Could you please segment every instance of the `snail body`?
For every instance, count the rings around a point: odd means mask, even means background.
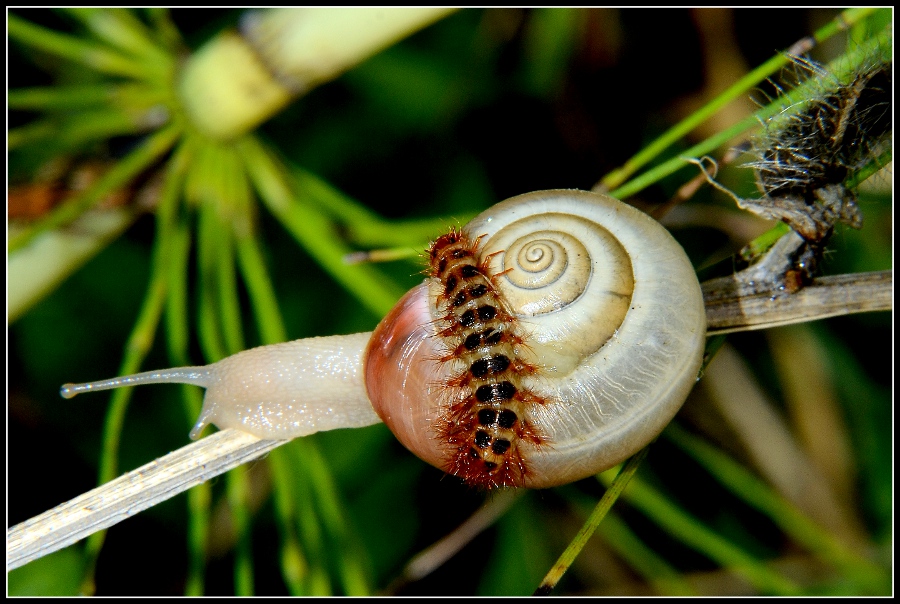
[[[195,438],[207,424],[242,429],[261,438],[289,438],[327,429],[364,426],[384,421],[400,441],[421,459],[474,485],[543,488],[573,481],[614,466],[650,442],[675,415],[696,380],[702,359],[706,320],[699,284],[684,251],[664,228],[646,214],[607,196],[572,189],[523,194],[495,205],[463,228],[438,238],[430,249],[430,278],[406,294],[372,333],[306,339],[244,351],[208,366],[157,371],[88,384],[63,386],[64,397],[88,390],[158,382],[192,383],[207,388],[203,410],[191,434]]]
[[[362,375],[362,356],[371,333],[309,338],[255,348],[240,352],[206,366],[165,369],[83,384],[65,384],[60,394],[67,399],[84,392],[155,383],[186,383],[206,388],[202,410],[190,434],[193,439],[198,438],[206,426],[213,424],[220,428],[236,428],[263,439],[289,439],[331,429],[367,426],[381,422],[368,401]]]

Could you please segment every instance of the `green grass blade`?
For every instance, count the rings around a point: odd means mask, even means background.
[[[284,451],[293,476],[295,475],[293,496],[295,501],[297,531],[301,538],[308,556],[309,568],[303,589],[306,594],[320,596],[332,595],[333,591],[330,577],[327,567],[327,554],[323,524],[318,514],[318,509],[314,502],[314,490],[308,466],[309,450],[316,446],[309,439],[299,438],[272,453]]]
[[[227,263],[225,271],[230,273],[234,270],[231,255],[222,251],[232,245],[230,229],[224,228],[217,209],[208,196],[199,211],[198,257],[200,281],[200,310],[199,331],[201,346],[207,359],[214,362],[235,351],[230,347],[239,345],[234,334],[222,333],[235,328],[223,312],[229,312],[227,299],[237,294],[232,291],[226,291],[233,282],[233,277],[223,277],[223,263]],[[245,467],[239,467],[229,472],[226,478],[227,496],[230,506],[232,524],[237,538],[235,553],[234,580],[235,592],[239,595],[254,595],[253,561],[251,541],[250,516],[246,497],[248,486]],[[217,173],[213,166],[217,155],[216,150],[211,145],[207,150],[205,161],[196,166],[204,190],[214,195],[215,183],[206,179],[215,177]]]
[[[761,594],[786,595],[798,595],[802,592],[795,583],[769,568],[762,562],[711,530],[671,501],[671,499],[642,480],[636,477],[632,480],[628,490],[623,493],[623,498],[683,544],[703,554],[723,568],[728,569],[747,578]],[[614,477],[609,470],[601,475],[601,479],[604,484],[610,484]]]
[[[198,332],[204,355],[209,362],[214,362],[228,356],[228,349],[222,336],[217,293],[217,260],[221,235],[215,215],[215,209],[206,204],[200,208],[197,241],[198,252],[197,257],[198,267],[200,307],[199,312]]]
[[[614,510],[610,509],[603,521],[597,528],[597,532],[608,546],[633,569],[655,588],[659,595],[693,596],[698,594],[678,571],[639,538]],[[574,489],[565,489],[565,497],[585,516],[589,516],[595,504],[585,495]]]
[[[386,220],[379,215],[373,212],[309,171],[293,166],[290,172],[297,184],[297,188],[304,193],[304,199],[307,199],[319,209],[341,223],[348,240],[362,247],[395,246],[411,246],[420,252],[427,247],[427,242],[431,240],[438,234],[445,232],[449,227],[464,224],[476,215],[464,214],[452,218],[446,217],[428,218],[417,220]]]
[[[129,9],[103,7],[105,8],[63,8],[59,10],[78,20],[85,28],[99,40],[117,48],[138,59],[143,63],[148,71],[155,70],[161,75],[168,73],[174,64],[170,55],[162,50],[154,43],[152,34]]]
[[[361,545],[355,541],[353,534],[348,525],[348,516],[327,464],[318,449],[309,443],[305,443],[305,457],[319,517],[329,537],[329,542],[333,547],[338,567],[338,577],[344,594],[350,596],[363,596],[372,594],[365,569],[368,565],[364,560]]]
[[[151,135],[136,149],[120,161],[90,187],[53,210],[42,219],[31,225],[9,241],[8,251],[16,250],[26,245],[35,237],[48,230],[60,227],[69,223],[115,190],[124,186],[133,178],[154,163],[173,146],[182,131],[179,124],[173,124]]]
[[[286,341],[288,337],[278,306],[277,297],[266,267],[260,247],[261,242],[253,235],[240,237],[237,242],[237,250],[239,266],[251,300],[251,304],[263,344],[269,344]]]
[[[101,72],[113,75],[142,79],[147,75],[146,67],[137,61],[101,45],[92,43],[36,25],[12,13],[7,12],[7,29],[9,38],[17,42],[73,62],[80,63]]]
[[[275,514],[281,544],[279,560],[282,574],[290,594],[294,596],[310,595],[305,591],[309,570],[309,565],[297,534],[295,520],[300,513],[297,509],[294,484],[296,479],[287,455],[281,450],[274,450],[267,459],[272,470]]]
[[[86,84],[88,85],[57,86],[30,88],[22,88],[10,90],[7,95],[7,109],[28,110],[66,109],[70,110],[91,107],[109,102],[110,98],[114,96],[114,87],[108,84]]]
[[[543,580],[533,595],[548,595],[571,565],[589,539],[594,533],[606,514],[631,480],[647,453],[647,446],[626,462],[608,487],[606,491],[584,524]]]
[[[216,297],[219,303],[219,312],[221,319],[221,329],[224,336],[224,342],[229,354],[233,354],[246,348],[244,341],[242,316],[235,272],[234,253],[234,241],[232,236],[219,236],[216,258]],[[228,227],[219,221],[218,228],[226,232]]]
[[[153,343],[156,331],[161,319],[166,298],[167,284],[167,268],[166,261],[170,253],[169,247],[170,242],[164,239],[156,239],[150,277],[146,294],[133,329],[127,342],[118,375],[125,375],[138,372]],[[106,483],[118,475],[118,454],[124,420],[132,390],[130,387],[114,390],[104,424],[102,454],[98,480],[98,484]],[[92,534],[88,539],[86,549],[86,569],[82,584],[82,593],[93,594],[95,589],[95,578],[96,562],[105,539],[106,530]]]
[[[177,229],[169,235],[172,241],[172,251],[167,272],[168,291],[165,315],[167,345],[173,366],[189,366],[188,353],[189,333],[187,303],[187,280],[190,243],[190,234],[186,225],[178,225]],[[188,521],[187,547],[188,551],[187,575],[185,579],[184,596],[199,596],[204,594],[205,573],[211,516],[212,484],[207,482],[190,489],[187,495]],[[186,423],[189,427],[199,415],[202,402],[201,392],[194,386],[182,385],[181,390],[186,416]]]
[[[698,595],[696,591],[681,573],[680,573],[662,557],[657,555],[654,550],[642,541],[614,511],[610,510],[605,519],[598,529],[607,544],[613,549],[652,585],[656,588],[660,595],[685,596],[691,596]]]
[[[179,53],[183,51],[183,41],[180,33],[172,20],[170,11],[164,7],[152,7],[145,9],[149,20],[152,24],[154,37],[159,40],[160,44],[174,54]]]
[[[682,169],[693,165],[688,159],[706,156],[741,134],[757,127],[759,123],[777,115],[781,118],[788,119],[804,106],[804,100],[810,97],[812,89],[820,85],[817,81],[811,80],[788,92],[785,96],[780,97],[751,116],[691,147],[676,157],[672,158],[632,179],[626,184],[610,192],[614,197],[623,199],[635,194],[654,183]],[[828,65],[828,72],[838,79],[848,78],[862,64],[870,61],[875,53],[883,55],[892,48],[892,38],[890,30],[886,30],[862,44],[851,52]],[[790,106],[791,112],[785,112],[785,106]]]
[[[237,536],[234,576],[235,594],[239,596],[252,596],[254,592],[254,579],[251,524],[247,497],[250,486],[248,478],[248,465],[235,467],[226,475],[227,497],[230,506],[232,525]]]
[[[840,571],[842,575],[850,577],[870,593],[873,589],[879,592],[884,586],[887,578],[878,566],[858,555],[809,519],[787,501],[739,464],[717,449],[674,424],[670,424],[664,432],[665,436],[674,442],[710,473],[726,488],[774,521],[786,534]]]
[[[188,351],[190,336],[188,322],[188,286],[187,281],[191,235],[186,221],[179,221],[178,206],[182,196],[186,171],[191,159],[192,151],[189,145],[181,144],[173,155],[168,167],[167,179],[160,197],[160,203],[157,210],[158,238],[171,241],[171,250],[166,269],[168,286],[165,313],[166,340],[168,352],[173,366],[190,366]],[[188,564],[184,590],[185,596],[199,596],[204,594],[205,573],[211,516],[212,486],[207,482],[192,488],[187,494],[188,522],[187,546],[188,554]],[[191,426],[200,413],[202,396],[199,390],[193,386],[183,385],[181,389],[186,416],[186,425]]]
[[[27,145],[39,145],[45,149],[57,150],[58,155],[67,155],[97,141],[104,141],[115,136],[137,135],[145,132],[154,125],[144,119],[147,114],[126,110],[104,108],[93,111],[81,111],[75,116],[67,116],[61,119],[54,115],[12,130],[8,139],[8,150],[15,150]]]
[[[240,150],[252,182],[264,204],[305,249],[318,262],[348,291],[376,316],[381,317],[389,311],[404,292],[370,266],[346,265],[343,259],[351,250],[340,242],[331,222],[319,212],[302,201],[305,193],[294,188],[283,166],[255,139],[248,137],[239,142]]]

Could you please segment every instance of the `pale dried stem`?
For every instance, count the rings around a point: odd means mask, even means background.
[[[706,306],[708,335],[763,329],[854,313],[892,310],[892,271],[877,272],[840,275],[818,278],[810,285],[793,294],[778,290],[768,290],[752,293],[735,291],[735,279],[731,277],[709,280],[702,285]]]
[[[72,544],[98,531],[109,527],[131,516],[244,463],[256,459],[288,441],[262,440],[243,432],[227,429],[192,443],[18,525],[7,531],[7,571],[11,570]]]
[[[402,573],[401,579],[404,583],[418,581],[432,572],[457,553],[466,545],[503,515],[522,493],[522,490],[506,489],[499,492],[490,498],[473,514],[456,529],[415,556],[408,562]]]
[[[186,446],[8,530],[7,537],[7,571],[63,548],[241,464],[257,459],[287,441],[263,441],[240,431],[227,429]],[[892,309],[892,271],[822,277],[793,295],[779,291],[743,292],[733,276],[706,282],[703,288],[707,306],[708,330],[711,335],[771,327],[847,314]]]

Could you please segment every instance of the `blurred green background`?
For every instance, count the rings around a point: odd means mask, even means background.
[[[588,188],[738,77],[836,16],[837,10],[764,10],[468,9],[459,11],[310,92],[259,128],[259,133],[287,158],[389,220],[446,217],[448,225],[515,194],[547,188]],[[332,471],[347,537],[322,528],[324,568],[339,575],[342,555],[353,549],[367,589],[412,595],[531,594],[603,490],[596,480],[523,495],[503,518],[428,577],[405,586],[395,582],[406,561],[460,524],[491,495],[471,490],[413,457],[381,425],[310,436]],[[8,329],[8,526],[28,519],[95,486],[106,397],[102,393],[64,402],[57,394],[61,383],[114,376],[145,291],[154,232],[154,218],[148,214]],[[892,506],[891,448],[891,312],[821,321],[807,329],[823,358],[811,358],[832,383],[851,450],[851,510],[869,541],[867,555],[889,565]],[[724,489],[667,439],[652,448],[641,474],[674,503],[801,586],[801,593],[858,593],[859,585],[810,560],[770,519]],[[596,537],[555,593],[582,595],[676,594],[685,585],[703,595],[760,593],[622,501],[616,507],[634,535],[675,573],[674,587],[648,578],[614,546]],[[97,595],[166,595],[183,593],[187,565],[185,497],[180,495],[111,529],[96,569]],[[379,319],[332,280],[266,211],[258,212],[265,255],[290,339],[372,330]],[[136,389],[125,425],[119,467],[127,471],[186,444],[189,427],[174,385]],[[667,222],[699,268],[737,251],[734,203],[705,187]],[[823,266],[825,274],[891,269],[891,190],[861,198],[866,224],[861,233],[839,228]],[[270,476],[264,461],[250,467],[254,589],[260,595],[288,594],[278,561],[280,537],[273,517]],[[74,594],[81,582],[80,543],[10,575],[10,594]],[[205,593],[227,595],[234,592],[234,543],[221,479],[214,481],[213,526]],[[765,392],[785,415],[785,373],[766,333],[728,336]],[[67,73],[45,55],[13,43],[9,45],[9,88],[49,84]],[[171,17],[192,49],[239,19],[240,10],[174,9]],[[696,171],[684,170],[639,193],[636,205],[667,201]],[[406,289],[422,280],[420,264],[402,261],[378,266],[377,270]],[[702,382],[678,422],[695,430],[707,429]],[[73,23],[55,12],[15,9],[19,16],[61,31],[78,31]],[[682,149],[752,112],[747,101],[683,142]],[[114,162],[135,140],[123,137],[93,146],[89,153]],[[10,184],[20,185],[35,177],[27,158],[10,157]],[[750,171],[732,167],[730,184],[748,196],[753,189]],[[147,369],[170,365],[161,337],[144,364]],[[845,40],[835,40],[812,54],[824,61],[840,53]],[[745,462],[745,453],[725,436],[717,444]],[[9,127],[27,124],[34,114],[12,110]],[[202,362],[198,344],[191,344],[192,361]]]

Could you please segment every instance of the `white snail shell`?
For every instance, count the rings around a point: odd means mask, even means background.
[[[450,303],[451,286],[434,276],[409,292],[371,334],[306,339],[242,352],[206,367],[172,369],[65,388],[62,395],[139,383],[170,381],[193,383],[207,388],[203,411],[192,436],[208,424],[242,429],[262,438],[291,438],[330,428],[364,426],[383,420],[402,443],[422,459],[450,473],[460,474],[456,451],[472,451],[476,463],[492,467],[507,454],[502,449],[515,453],[513,472],[503,480],[496,469],[473,481],[486,486],[550,487],[586,477],[617,464],[650,442],[675,415],[698,377],[704,344],[706,319],[699,283],[684,251],[664,228],[645,214],[608,196],[576,190],[550,190],[520,195],[492,207],[463,228],[461,235],[472,244],[480,274],[473,277],[502,317],[463,328],[458,318],[466,308],[473,313],[481,302],[469,295]],[[462,337],[497,321],[513,334],[502,347],[503,366],[491,365],[491,347],[484,343],[460,354]],[[475,398],[475,386],[483,385],[496,395],[498,379],[511,379],[517,401]],[[508,403],[517,405],[513,428],[497,426],[497,418]],[[510,378],[473,370],[479,359],[480,366],[517,374]],[[486,409],[493,423],[485,428],[475,416]],[[496,456],[484,438],[505,442]]]
[[[476,218],[463,229],[473,241],[480,236],[479,253],[481,259],[491,255],[494,274],[511,269],[494,282],[521,323],[528,340],[522,351],[541,366],[537,375],[522,380],[548,399],[527,411],[530,422],[546,443],[534,446],[524,441],[522,455],[528,468],[523,481],[526,487],[549,487],[595,474],[620,462],[650,442],[674,416],[698,377],[705,337],[705,311],[697,278],[683,250],[662,226],[643,213],[612,198],[588,192],[561,190],[530,193],[501,202]],[[376,329],[366,360],[368,394],[377,412],[406,447],[435,466],[450,471],[447,449],[440,441],[439,419],[447,402],[440,394],[450,373],[459,369],[436,359],[446,355],[434,321],[444,314],[436,303],[442,285],[434,279],[412,290]]]

